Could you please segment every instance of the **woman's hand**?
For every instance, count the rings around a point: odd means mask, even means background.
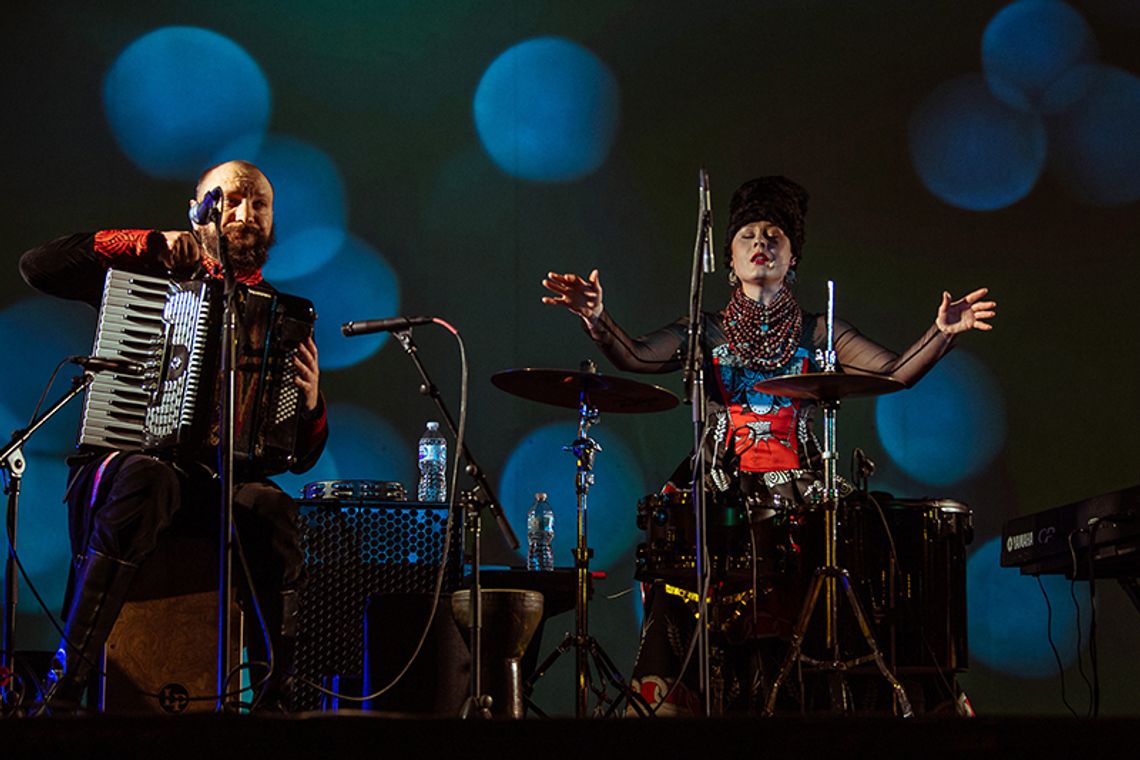
[[[992,325],[985,321],[996,316],[996,302],[991,300],[984,301],[979,300],[988,294],[988,288],[980,288],[953,302],[949,293],[944,291],[936,318],[936,325],[945,335],[952,335],[975,329],[987,331],[993,329]]]
[[[563,306],[583,319],[592,327],[603,311],[603,291],[599,277],[598,270],[594,269],[586,280],[574,273],[560,274],[551,271],[542,282],[543,286],[555,295],[542,297],[543,303]]]

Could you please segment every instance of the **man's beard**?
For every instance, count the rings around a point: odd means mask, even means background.
[[[258,229],[237,224],[222,230],[227,242],[227,251],[235,273],[247,275],[260,271],[267,261],[269,248],[275,243],[275,230],[266,235]]]

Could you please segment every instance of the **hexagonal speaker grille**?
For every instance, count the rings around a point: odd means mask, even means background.
[[[343,503],[305,500],[300,502],[299,518],[306,571],[299,598],[296,673],[308,682],[328,683],[334,675],[353,678],[363,676],[365,604],[370,595],[388,593],[432,593],[443,558],[447,510],[436,505],[422,505],[407,502]],[[456,519],[444,573],[443,592],[453,591],[458,584],[462,555],[461,520]],[[294,710],[315,710],[321,708],[322,693],[308,684],[298,683],[293,696]]]

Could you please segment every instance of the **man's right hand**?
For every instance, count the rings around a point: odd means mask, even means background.
[[[163,231],[161,234],[166,243],[165,250],[156,252],[157,259],[170,271],[182,270],[187,271],[192,270],[202,258],[202,249],[197,240],[189,231]]]

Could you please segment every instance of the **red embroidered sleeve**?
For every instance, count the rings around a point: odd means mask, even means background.
[[[304,413],[298,429],[298,438],[295,444],[295,448],[298,458],[291,471],[299,474],[311,469],[316,463],[323,451],[328,438],[327,407],[322,393],[318,402],[318,408],[314,411],[312,419],[306,419]]]
[[[297,450],[308,452],[320,445],[327,436],[327,410],[322,396],[318,409],[314,411],[318,416],[301,424],[300,439]]]
[[[112,263],[117,259],[125,257],[140,257],[148,251],[148,240],[151,235],[161,235],[158,231],[141,229],[126,229],[124,230],[104,230],[94,233],[94,252],[101,258]],[[244,285],[256,285],[264,282],[263,273],[259,270],[255,272],[239,274],[236,279]],[[201,263],[210,277],[221,279],[223,275],[221,265],[212,259],[204,258]]]
[[[143,230],[131,229],[129,230],[102,230],[95,233],[94,244],[94,252],[101,257],[110,260],[125,256],[139,256],[147,251],[147,239],[152,230]]]

